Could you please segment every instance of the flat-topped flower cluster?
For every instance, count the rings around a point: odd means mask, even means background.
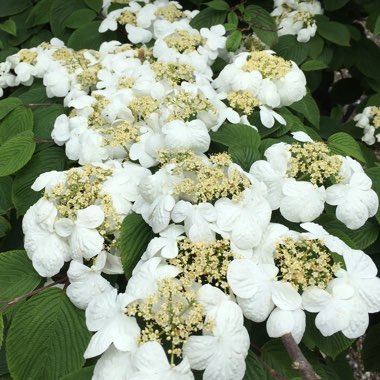
[[[228,55],[225,49],[226,37],[224,27],[220,25],[198,31],[189,25],[194,13],[183,11],[178,3],[160,0],[153,3],[129,2],[127,6],[107,13],[109,2],[104,2],[105,17],[99,32],[124,27],[133,45],[112,41],[102,44],[99,50],[73,51],[56,39],[32,49],[23,49],[1,65],[0,87],[32,84],[34,78],[42,78],[49,96],[62,97],[68,113],[57,117],[51,137],[59,145],[65,145],[67,157],[82,164],[63,172],[48,172],[39,176],[31,188],[44,191],[43,197],[27,211],[23,221],[26,252],[40,276],[50,277],[59,273],[67,261],[69,284],[66,291],[73,304],[85,311],[87,328],[94,333],[84,355],[86,359],[99,356],[92,379],[194,379],[193,370],[204,370],[203,379],[234,380],[243,379],[250,340],[243,317],[255,322],[267,321],[268,335],[276,338],[290,332],[298,343],[306,328],[305,311],[316,314],[315,325],[325,337],[340,331],[350,339],[363,335],[368,325],[368,314],[380,311],[380,281],[375,264],[365,253],[353,249],[314,222],[324,212],[326,203],[336,207],[336,217],[352,230],[360,227],[378,210],[378,200],[371,181],[357,161],[332,153],[324,142],[312,140],[304,133],[296,133],[294,143],[276,143],[265,150],[264,159],[255,161],[248,172],[232,161],[229,153],[210,150],[210,131],[218,131],[227,120],[239,129],[242,122],[250,126],[247,117],[255,109],[260,110],[262,125],[269,127],[286,121],[273,110],[300,100],[306,93],[306,80],[298,66],[265,49]],[[119,288],[113,278],[124,273],[120,258],[119,236],[122,220],[132,213],[139,214],[155,234],[132,273],[125,288]],[[215,79],[211,66],[218,56],[231,59]],[[283,224],[271,222],[273,213],[280,213],[284,220],[300,225],[297,232]]]
[[[376,142],[380,142],[380,107],[374,106],[369,106],[364,108],[363,112],[359,113],[354,117],[354,121],[356,121],[356,126],[363,129],[363,134],[362,139],[366,144],[371,145],[375,144]]]
[[[297,36],[297,41],[304,43],[309,42],[310,38],[314,37],[317,29],[317,25],[314,16],[323,14],[323,10],[321,4],[318,0],[274,0],[274,5],[275,7],[271,14],[275,18],[278,28],[278,36],[287,35],[293,35]]]

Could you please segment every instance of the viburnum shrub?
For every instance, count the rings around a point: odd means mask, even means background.
[[[379,261],[380,127],[380,7],[377,0],[291,0],[227,2],[223,0],[203,1],[53,0],[2,0],[0,6],[0,285],[1,328],[0,377],[5,379],[122,380],[350,379],[353,371],[346,354],[360,337],[365,371],[379,371],[380,295]]]

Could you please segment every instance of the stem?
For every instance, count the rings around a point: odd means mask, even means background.
[[[40,288],[15,298],[15,299],[8,301],[0,301],[1,303],[5,303],[6,305],[2,308],[0,309],[0,313],[4,312],[11,307],[24,299],[39,293],[40,292],[44,290],[54,286],[60,283],[68,281],[66,275],[65,277],[58,280],[52,283]]]
[[[28,105],[26,106],[32,107],[36,107],[50,105],[57,104],[55,103],[30,103],[25,105]]]
[[[320,378],[315,372],[310,364],[303,354],[293,337],[289,332],[281,337],[283,343],[287,351],[293,362],[293,367],[299,371],[301,375],[304,380],[319,380]]]

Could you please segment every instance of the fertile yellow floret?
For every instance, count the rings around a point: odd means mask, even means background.
[[[195,70],[193,66],[189,64],[180,63],[172,62],[168,62],[156,61],[151,66],[152,70],[155,72],[157,80],[167,80],[170,84],[174,85],[181,84],[183,81],[191,83],[194,82],[194,74]]]
[[[195,292],[182,284],[181,280],[170,278],[166,278],[158,282],[158,288],[155,294],[146,298],[141,301],[137,301],[131,304],[127,308],[127,315],[143,319],[145,326],[141,332],[140,339],[140,343],[144,343],[150,341],[166,341],[169,346],[168,353],[173,361],[175,356],[180,357],[182,354],[182,346],[190,336],[206,327],[204,320],[205,313],[203,307],[197,302]]]
[[[243,65],[242,69],[247,72],[258,71],[260,72],[263,78],[278,79],[285,76],[290,71],[292,67],[292,63],[288,61],[281,57],[267,53],[263,51],[255,51],[250,53],[245,64]]]
[[[176,50],[180,53],[188,53],[196,50],[200,46],[204,43],[204,39],[200,35],[196,33],[190,33],[186,30],[177,30],[174,33],[164,38],[164,42],[165,41],[169,48],[172,48]]]
[[[375,129],[376,129],[380,128],[380,107],[373,106],[371,110],[371,115],[373,119],[372,122]]]
[[[277,243],[274,255],[275,262],[279,270],[279,280],[292,284],[296,289],[300,291],[305,289],[309,286],[317,286],[320,288],[325,289],[330,281],[333,279],[333,275],[340,267],[340,263],[335,263],[330,251],[324,244],[322,240],[316,239],[308,240],[306,239],[296,240],[290,237]]]
[[[127,11],[123,11],[119,17],[117,18],[117,22],[122,25],[126,25],[127,24],[136,26],[136,16],[135,14],[131,12],[126,10]]]
[[[233,255],[230,249],[230,244],[229,240],[206,241],[192,242],[187,238],[178,242],[179,251],[177,256],[168,262],[182,270],[181,275],[182,283],[186,286],[190,286],[194,283],[206,284],[210,284],[223,290],[228,291],[228,284],[226,276],[229,264],[233,259]]]
[[[225,197],[238,201],[243,191],[252,186],[251,182],[245,175],[235,168],[230,168],[231,161],[226,153],[213,155],[211,159],[212,165],[206,163],[199,157],[190,151],[182,152],[174,155],[167,151],[161,151],[159,154],[159,160],[161,164],[175,164],[176,168],[172,171],[177,175],[185,177],[180,183],[175,186],[174,191],[177,194],[181,194],[187,199],[191,199],[194,203],[205,202],[213,202],[220,198]]]
[[[292,144],[290,150],[292,156],[289,162],[288,174],[295,178],[308,180],[312,183],[318,185],[322,185],[326,180],[331,179],[335,182],[340,182],[341,178],[339,174],[342,164],[341,156],[331,154],[330,150],[326,144],[322,142],[309,142],[304,144],[296,143]]]
[[[218,111],[215,108],[211,103],[204,95],[200,94],[196,94],[190,93],[186,91],[180,91],[172,95],[169,95],[164,98],[164,104],[170,109],[171,113],[167,120],[168,121],[177,120],[190,121],[196,118],[199,112],[205,111],[209,111],[215,113]]]
[[[152,113],[157,110],[159,106],[159,102],[151,97],[152,96],[142,96],[132,100],[128,105],[133,115],[136,119],[144,119],[151,115],[151,113]]]
[[[261,105],[261,102],[256,98],[247,90],[241,90],[237,91],[232,91],[228,92],[227,97],[230,106],[236,110],[246,115],[250,115],[254,110],[257,107]]]
[[[184,13],[173,4],[169,4],[169,5],[162,7],[158,8],[155,13],[155,15],[165,19],[166,20],[172,23],[172,22],[176,21],[182,17]]]

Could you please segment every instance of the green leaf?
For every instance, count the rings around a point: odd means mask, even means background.
[[[248,355],[246,358],[246,371],[243,380],[269,380],[269,377],[255,354],[252,350],[249,350]]]
[[[190,25],[194,28],[198,29],[198,30],[204,27],[209,28],[212,26],[224,23],[226,18],[226,12],[222,11],[217,11],[210,8],[206,8],[201,11],[191,20]]]
[[[6,17],[17,14],[23,11],[32,5],[31,0],[1,0],[0,13],[0,17]]]
[[[234,24],[226,23],[225,22],[224,27],[227,32],[235,31],[237,28],[238,27]]]
[[[379,358],[380,346],[380,338],[379,340],[380,332],[380,322],[370,328],[367,333],[363,343],[362,356],[364,366],[366,371],[380,372],[380,362]]]
[[[91,380],[92,378],[95,366],[88,366],[90,367],[85,367],[71,373],[67,375],[62,377],[60,380]]]
[[[377,17],[377,18],[373,32],[374,35],[376,36],[380,34],[380,16]]]
[[[380,167],[374,167],[365,170],[366,174],[371,178],[372,182],[372,187],[377,194],[377,195],[380,200]],[[376,218],[380,225],[380,208],[379,208],[376,214]]]
[[[332,153],[351,156],[360,161],[365,163],[365,160],[361,151],[360,147],[354,138],[348,134],[344,132],[338,132],[329,137],[327,143]]]
[[[10,97],[3,100],[0,100],[0,120],[2,119],[9,113],[18,106],[22,104],[21,100],[17,98],[11,97]]]
[[[11,228],[11,225],[7,219],[2,216],[0,216],[0,238],[1,238],[7,235],[7,234]]]
[[[88,8],[89,8],[95,11],[96,12],[100,12],[102,8],[103,3],[102,0],[84,0]]]
[[[290,379],[299,376],[299,372],[293,368],[291,359],[290,358],[280,339],[273,339],[265,343],[261,348],[262,350],[261,359],[266,363],[278,373]]]
[[[12,178],[10,177],[0,177],[0,215],[3,214],[7,213],[12,207],[11,188],[12,190]]]
[[[50,25],[52,32],[54,36],[65,41],[70,37],[71,31],[67,29],[65,29],[64,25],[67,18],[74,12],[79,9],[86,8],[86,3],[82,0],[64,0],[66,1],[58,0],[53,0],[50,10]],[[98,34],[97,30],[95,34]]]
[[[68,28],[76,29],[79,28],[95,19],[97,15],[93,10],[87,9],[81,9],[72,13],[66,20],[64,26]]]
[[[4,323],[3,316],[4,315],[0,314],[0,348],[2,347],[4,331]]]
[[[221,126],[218,131],[210,133],[212,141],[222,144],[229,147],[235,145],[239,146],[240,145],[250,146],[254,148],[258,148],[261,140],[260,136],[256,130],[249,126],[244,124],[230,124],[226,123]]]
[[[249,145],[233,145],[229,147],[228,151],[231,156],[232,161],[240,165],[245,171],[249,172],[250,168],[253,163],[261,158],[260,151],[256,148]]]
[[[311,38],[307,45],[309,49],[309,55],[311,58],[315,60],[322,52],[324,45],[324,41],[321,37],[316,34],[313,38]]]
[[[312,125],[318,128],[319,128],[320,118],[320,114],[318,106],[313,98],[310,93],[307,93],[301,100],[297,102],[290,105],[289,108],[290,108],[298,112],[304,116]]]
[[[324,0],[324,6],[325,10],[330,11],[334,11],[341,8],[346,5],[349,1],[350,0]]]
[[[275,52],[280,56],[286,59],[292,60],[299,65],[306,59],[308,52],[308,48],[307,44],[301,43],[298,42],[295,36],[291,35],[285,35],[279,37],[278,42],[272,47]]]
[[[244,16],[247,21],[253,26],[253,30],[260,39],[270,47],[271,47],[278,42],[277,26],[276,25],[273,17],[263,8],[257,5],[248,5],[244,11]]]
[[[335,214],[325,214],[317,219],[317,223],[321,224],[329,233],[340,238],[353,249],[358,249],[362,250],[368,247],[376,241],[379,233],[379,229],[375,224],[368,221],[361,227],[355,230],[348,229],[343,223],[337,220]]]
[[[310,60],[303,63],[300,68],[304,71],[313,71],[320,70],[324,69],[328,67],[325,63],[317,60]]]
[[[333,334],[332,336],[326,337],[322,335],[315,325],[315,315],[307,312],[306,315],[306,329],[302,341],[310,350],[317,348],[321,351],[326,355],[334,359],[341,353],[350,347],[355,340],[347,338],[340,332]]]
[[[226,41],[226,47],[227,51],[231,52],[235,52],[240,46],[242,38],[242,34],[239,30],[235,30],[229,35]]]
[[[154,236],[153,232],[149,225],[147,225],[143,218],[137,214],[131,214],[126,216],[121,225],[119,243],[120,254],[123,267],[125,274],[129,279],[135,266],[140,259],[147,246]]]
[[[98,31],[101,21],[93,21],[88,23],[77,29],[73,32],[68,40],[67,46],[75,50],[85,49],[92,49],[97,50],[103,42],[108,41],[111,39],[116,39],[118,35],[114,32],[99,33]]]
[[[222,0],[212,0],[214,1],[207,2],[206,5],[210,8],[216,10],[224,11],[229,10],[230,7],[228,3]]]
[[[43,139],[52,140],[51,135],[54,125],[55,120],[59,115],[64,114],[64,106],[57,104],[49,105],[51,106],[37,108],[33,110],[34,118],[34,132],[36,139]]]
[[[5,143],[6,141],[20,133],[28,131],[32,131],[33,127],[33,114],[31,110],[23,106],[19,106],[8,114],[0,123],[0,145]]]
[[[2,23],[0,25],[0,30],[2,30],[11,35],[16,36],[16,24],[13,20],[9,19]]]
[[[24,250],[17,250],[0,253],[0,300],[11,300],[24,294],[34,290],[39,284],[41,282],[41,278],[34,269],[31,261]]]
[[[352,51],[354,55],[355,59],[355,65],[361,73],[370,78],[376,79],[378,81],[380,78],[380,72],[378,64],[380,60],[380,50],[378,46],[372,41],[366,38],[364,38],[354,44]]]
[[[45,149],[35,154],[25,167],[18,172],[14,180],[12,188],[12,198],[18,215],[23,215],[29,207],[36,203],[41,196],[42,192],[36,192],[31,189],[31,187],[35,180],[40,174],[54,170],[60,171],[65,169],[67,160],[63,149],[56,147],[50,147],[52,148]]]
[[[345,46],[350,46],[350,38],[351,36],[348,28],[343,24],[333,21],[328,21],[324,19],[326,18],[321,18],[316,16],[317,28],[317,33],[322,37],[331,42],[338,45]]]
[[[55,288],[50,288],[33,297],[20,306],[15,315],[8,333],[6,344],[8,365],[13,379],[44,379],[55,380],[82,367],[85,361],[83,355],[91,335],[86,326],[84,312],[76,308],[62,290]]]
[[[229,12],[227,16],[227,20],[229,24],[233,24],[233,25],[237,26],[239,22],[238,15],[234,12]]]
[[[49,22],[50,18],[50,10],[54,0],[39,0],[35,5],[29,15],[26,21],[26,24],[31,27],[37,26],[39,25],[43,25]]]
[[[33,139],[33,133],[29,131],[25,131],[27,132],[22,132],[6,141],[0,148],[0,177],[6,176],[14,173],[23,167],[29,161],[32,156],[35,149],[35,143]]]

